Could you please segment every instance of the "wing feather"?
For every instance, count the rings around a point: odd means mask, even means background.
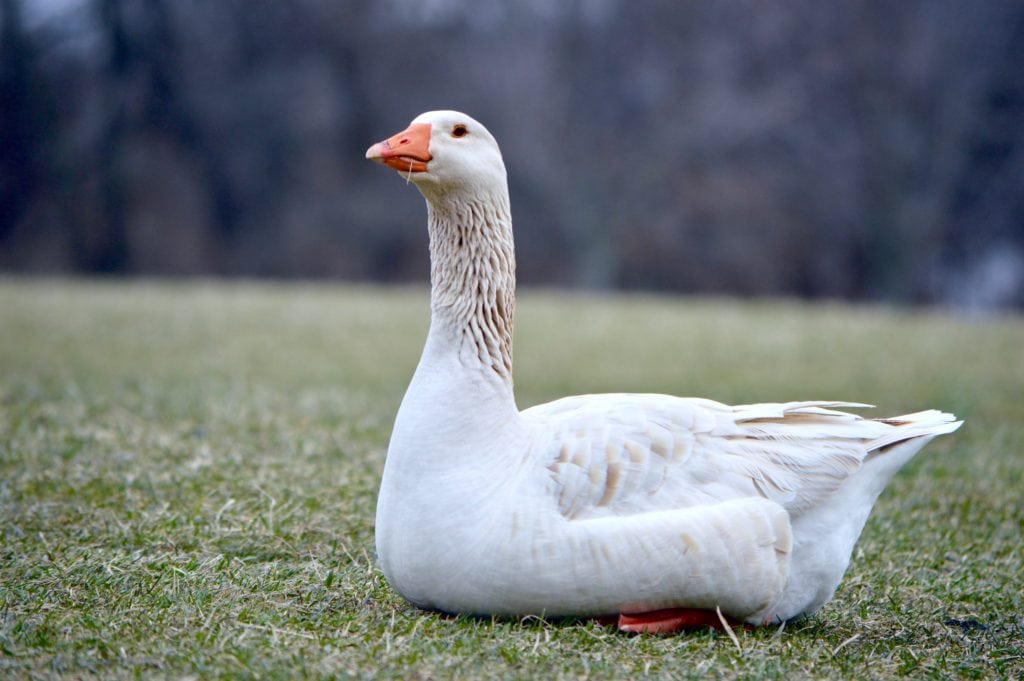
[[[675,509],[758,495],[777,502],[794,517],[831,495],[849,475],[858,470],[869,452],[905,439],[957,427],[948,415],[933,411],[882,420],[868,420],[840,409],[869,407],[861,403],[817,401],[728,406],[709,400],[666,396],[609,394],[572,397],[525,410],[523,416],[538,427],[539,456],[549,468],[558,490],[559,508],[564,516],[577,519]]]

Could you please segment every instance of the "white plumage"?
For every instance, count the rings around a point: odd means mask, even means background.
[[[776,622],[813,612],[832,598],[873,503],[893,474],[933,437],[959,428],[953,415],[932,411],[873,421],[840,410],[868,406],[834,401],[728,406],[709,400],[649,394],[613,394],[570,397],[519,412],[512,392],[512,329],[515,279],[511,224],[504,164],[494,139],[480,123],[456,111],[421,114],[405,131],[369,148],[367,157],[387,164],[415,182],[427,201],[432,269],[431,326],[421,360],[396,418],[378,501],[376,522],[378,561],[389,582],[410,601],[425,608],[476,614],[596,616],[684,608],[716,610],[751,624]]]

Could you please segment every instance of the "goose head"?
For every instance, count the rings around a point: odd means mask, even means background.
[[[506,172],[500,151],[494,137],[483,125],[468,115],[456,111],[445,110],[426,112],[416,117],[405,130],[371,146],[366,153],[366,158],[389,166],[414,183],[428,199],[452,193],[465,193],[489,194],[496,190],[506,191]]]

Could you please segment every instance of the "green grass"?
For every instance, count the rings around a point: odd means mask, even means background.
[[[273,677],[494,678],[915,677],[1022,677],[1024,671],[1024,323],[1019,317],[983,319],[873,307],[650,297],[605,297],[526,292],[520,296],[516,354],[519,406],[579,392],[631,390],[706,396],[732,402],[823,398],[876,402],[880,416],[937,406],[968,419],[962,431],[933,443],[893,481],[875,509],[837,596],[819,615],[779,630],[737,631],[740,650],[724,635],[706,632],[667,637],[628,637],[588,622],[500,621],[449,618],[414,610],[390,589],[373,563],[373,513],[390,425],[420,350],[428,319],[425,290],[338,286],[189,283],[110,283],[7,280],[0,290],[0,677]]]

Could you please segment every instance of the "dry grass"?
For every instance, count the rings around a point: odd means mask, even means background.
[[[886,414],[939,406],[967,418],[965,429],[928,447],[883,494],[836,599],[817,616],[783,630],[736,631],[737,641],[713,632],[669,637],[625,637],[587,622],[497,621],[442,617],[413,610],[390,590],[372,563],[373,508],[391,421],[418,355],[428,319],[425,291],[333,286],[5,281],[0,289],[0,673],[10,677],[157,677],[608,678],[965,676],[1019,678],[1024,672],[1024,504],[1024,324],[1019,318],[975,319],[874,308],[639,297],[594,297],[528,292],[520,300],[516,377],[521,406],[573,392],[636,390],[703,395],[733,402],[799,398],[837,398],[876,402]]]

